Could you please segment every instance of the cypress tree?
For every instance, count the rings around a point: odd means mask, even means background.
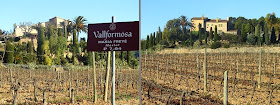
[[[124,54],[122,50],[120,56],[121,61],[125,60],[124,59]]]
[[[153,47],[153,39],[154,41],[153,36],[151,32],[150,36],[150,40],[149,44],[150,46],[148,47]]]
[[[217,25],[215,25],[214,40],[215,43],[218,39],[217,29]]]
[[[146,49],[149,49],[150,47],[150,42],[149,35],[147,35],[146,44]]]
[[[39,64],[43,64],[44,62],[43,49],[42,45],[44,44],[45,39],[44,28],[40,26],[39,28],[37,40],[37,47],[38,45],[37,50],[37,56]]]
[[[260,32],[260,24],[257,24],[256,28],[255,26],[255,36],[257,37],[257,41],[258,45],[261,45],[261,41]]]
[[[247,38],[246,30],[245,29],[245,25],[243,24],[241,31],[241,42],[246,42]]]
[[[156,36],[154,31],[153,36],[153,46],[157,45],[156,44]]]
[[[62,28],[58,28],[58,36],[63,36]]]
[[[159,43],[162,39],[162,33],[160,27],[158,29],[159,37],[159,41],[158,41]]]
[[[14,61],[14,47],[13,43],[9,40],[7,41],[6,50],[5,49],[6,52],[4,56],[4,63],[13,63]]]
[[[274,27],[272,27],[271,32],[271,39],[270,37],[271,43],[275,44],[276,42],[276,38],[275,31]]]
[[[211,41],[213,38],[213,32],[212,27],[210,27],[209,38]]]
[[[27,44],[27,53],[33,54],[33,46],[31,41],[30,40]]]
[[[266,23],[264,29],[265,27],[264,31],[265,30],[264,40],[265,38],[265,42],[268,46],[270,44],[270,40],[268,30],[267,25]]]
[[[207,45],[207,43],[208,31],[207,33],[204,29],[205,41],[205,45]]]
[[[198,32],[199,36],[199,40],[201,43],[202,39],[202,35],[201,24],[198,25],[199,29],[199,34]]]
[[[192,39],[193,33],[191,31],[190,36],[190,46],[193,46],[193,40]]]
[[[159,32],[157,32],[156,35],[156,44],[160,43],[159,42]]]
[[[127,51],[127,63],[129,66],[130,62],[129,53],[131,52]]]

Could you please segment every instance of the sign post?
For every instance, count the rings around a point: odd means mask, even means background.
[[[112,92],[111,101],[112,105],[115,105],[115,51],[128,51],[139,50],[139,21],[127,22],[114,22],[114,15],[112,18],[112,23],[106,23],[92,24],[88,24],[88,33],[87,50],[90,51],[111,51],[112,53]]]
[[[112,48],[111,53],[112,51],[112,97],[111,95],[112,101],[112,105],[115,105],[115,52]],[[114,15],[112,18],[112,24],[114,24]]]

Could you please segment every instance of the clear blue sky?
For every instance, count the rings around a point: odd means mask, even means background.
[[[21,22],[33,22],[31,23],[45,22],[52,18],[56,16],[61,18],[73,20],[76,16],[84,16],[88,20],[87,23],[94,23],[111,22],[111,16],[115,16],[115,22],[126,21],[139,21],[139,0],[2,0],[0,8],[0,29],[9,31],[13,29],[13,23],[19,24]],[[87,37],[87,33],[81,33],[80,36],[83,37]]]
[[[167,21],[176,18],[180,17],[182,15],[187,16],[189,20],[193,17],[200,17],[203,15],[206,17],[213,19],[216,19],[216,17],[223,19],[225,19],[229,16],[230,17],[237,17],[242,16],[248,19],[258,18],[262,16],[266,17],[266,14],[274,12],[276,13],[276,17],[280,16],[280,0],[266,0],[268,1],[262,0],[142,0],[141,9],[141,30],[142,34],[141,39],[145,39],[147,35],[153,32],[157,31],[159,26],[163,29]]]

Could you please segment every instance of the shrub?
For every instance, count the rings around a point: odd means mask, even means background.
[[[210,46],[215,42],[212,40],[211,40],[207,42],[207,45]]]
[[[166,45],[164,47],[170,46],[169,45],[169,44],[166,40],[162,40],[158,43],[161,45]]]
[[[225,48],[229,48],[230,46],[230,44],[228,43],[226,43],[222,46]]]
[[[198,40],[194,42],[193,47],[195,48],[199,48],[201,46],[201,42]]]
[[[254,45],[256,42],[256,38],[254,34],[249,34],[247,37],[247,43],[251,45]]]
[[[215,49],[221,47],[221,42],[213,42],[215,43],[211,44],[211,49]]]

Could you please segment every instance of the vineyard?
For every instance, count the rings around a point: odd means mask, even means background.
[[[143,102],[157,104],[172,104],[176,105],[183,104],[223,104],[224,96],[228,96],[228,104],[280,104],[280,76],[279,65],[280,65],[278,53],[271,53],[266,51],[246,52],[207,52],[205,49],[205,52],[177,53],[164,54],[164,53],[148,54],[142,53],[142,78]],[[227,87],[228,90],[226,95],[224,93],[224,74],[226,70],[228,72]]]
[[[4,65],[0,70],[0,104],[65,104],[93,104],[94,99],[93,98],[94,94],[93,81],[93,71],[92,67],[82,66],[84,67],[56,67],[44,66],[36,65],[36,67],[31,67],[28,65]],[[128,103],[131,104],[138,104],[138,95],[139,97],[138,89],[139,73],[138,69],[126,69],[116,68],[116,104]],[[106,100],[104,97],[106,77],[106,71],[105,67],[97,65],[96,70],[96,80],[97,102],[94,104],[110,104],[111,96],[111,74],[109,80],[108,94]]]

